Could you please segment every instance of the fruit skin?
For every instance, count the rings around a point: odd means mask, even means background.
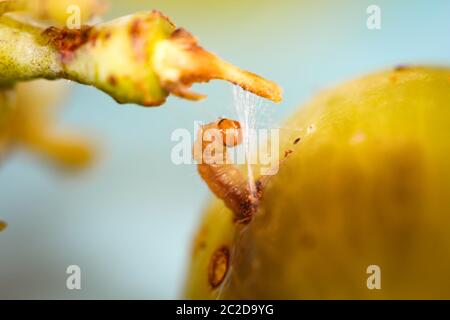
[[[207,211],[196,238],[185,290],[186,298],[263,299],[371,299],[450,298],[450,280],[447,276],[450,264],[450,69],[433,67],[399,67],[360,78],[322,93],[290,119],[281,133],[281,147],[295,151],[281,166],[278,174],[271,179],[265,191],[258,211],[248,225],[232,224],[232,213],[217,199]],[[231,253],[227,275],[220,287],[213,289],[208,283],[208,269],[213,251],[226,245]],[[366,269],[370,265],[378,265],[381,269],[381,290],[368,290]],[[292,143],[298,138],[302,139],[296,144]]]

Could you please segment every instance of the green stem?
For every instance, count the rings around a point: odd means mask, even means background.
[[[0,85],[5,85],[12,84],[17,81],[23,81],[38,78],[55,79],[60,77],[62,69],[62,65],[57,51],[52,47],[48,45],[48,40],[43,36],[41,28],[25,23],[19,19],[14,19],[6,15],[0,16],[0,41],[2,44],[0,47]]]
[[[62,78],[93,86],[107,93],[120,103],[134,103],[146,106],[158,106],[164,103],[169,94],[192,100],[199,100],[204,96],[187,91],[193,83],[219,79],[230,81],[254,93],[277,102],[281,100],[281,89],[274,83],[223,61],[215,55],[201,48],[194,37],[183,29],[177,29],[169,19],[157,11],[138,13],[94,26],[77,29],[68,29],[46,28],[32,23],[10,13],[0,16],[0,85],[11,85],[18,81],[25,81],[38,78],[53,79]]]

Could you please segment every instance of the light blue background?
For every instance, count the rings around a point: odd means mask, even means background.
[[[208,121],[222,115],[235,117],[230,86],[223,82],[213,82],[193,88],[209,95],[208,99],[197,104],[170,97],[167,104],[159,108],[146,109],[131,105],[119,106],[108,96],[92,88],[75,84],[60,116],[60,126],[74,128],[91,135],[99,147],[99,158],[93,166],[80,174],[74,175],[60,172],[38,158],[19,150],[3,163],[0,169],[0,218],[10,223],[8,229],[0,235],[0,298],[173,298],[180,297],[189,254],[190,242],[210,193],[197,175],[195,166],[175,166],[170,159],[170,151],[174,144],[169,138],[175,128],[192,129],[195,120]],[[284,103],[270,106],[273,110],[265,121],[276,124],[318,91],[339,82],[376,69],[411,63],[450,64],[450,0],[324,1],[292,1],[258,0],[206,1],[143,0],[139,1],[114,1],[109,17],[156,8],[168,15],[177,25],[185,27],[199,38],[203,46],[236,64],[278,82],[285,90]],[[82,268],[82,291],[68,291],[65,287],[65,268],[72,263]],[[371,4],[380,5],[382,12],[382,30],[370,32],[366,27],[366,8]]]

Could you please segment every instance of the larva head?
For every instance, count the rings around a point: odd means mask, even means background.
[[[217,123],[218,128],[221,132],[224,145],[225,146],[229,147],[233,147],[238,145],[242,143],[243,135],[240,123],[239,121],[232,120],[224,118],[220,120],[219,119],[218,125]]]

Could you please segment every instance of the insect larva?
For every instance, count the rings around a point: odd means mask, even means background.
[[[242,143],[243,137],[243,131],[238,121],[223,118],[209,124],[201,126],[193,149],[194,157],[198,164],[198,172],[209,188],[217,197],[223,200],[226,206],[234,212],[236,221],[243,222],[249,222],[256,211],[264,189],[267,184],[273,175],[263,175],[255,180],[255,188],[252,190],[246,176],[228,159],[227,147],[234,147]],[[289,149],[285,151],[284,158],[278,161],[279,166],[295,151]]]
[[[239,122],[227,119],[220,119],[212,123],[202,126],[198,133],[194,148],[194,157],[198,164],[198,172],[211,190],[216,196],[224,201],[225,205],[235,213],[235,220],[243,222],[248,221],[257,208],[258,196],[251,193],[247,179],[236,166],[230,163],[227,152],[227,147],[233,147],[239,145],[242,141],[242,130]]]

